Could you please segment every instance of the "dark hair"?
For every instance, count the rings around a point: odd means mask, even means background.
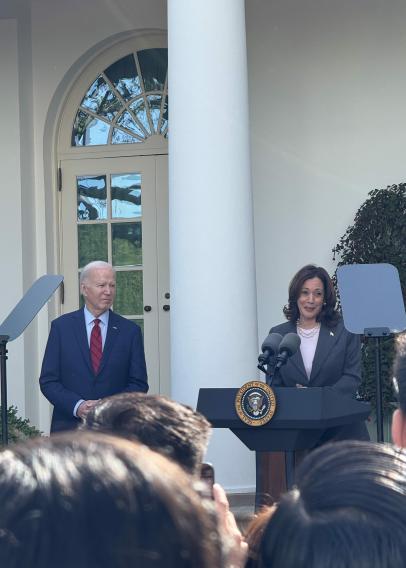
[[[295,322],[299,320],[300,314],[297,303],[301,293],[304,282],[309,279],[317,277],[323,282],[324,292],[324,302],[320,313],[316,319],[330,327],[334,327],[339,319],[339,314],[336,308],[337,301],[335,291],[332,280],[324,268],[309,264],[300,269],[293,277],[289,285],[289,293],[288,304],[283,309],[283,313],[289,321]]]
[[[404,568],[406,555],[406,453],[389,445],[356,441],[344,441],[323,446],[306,457],[298,471],[296,488],[283,496],[264,533],[261,550],[264,567],[281,568],[341,568],[349,566],[376,568]]]
[[[406,334],[404,333],[398,336],[396,340],[396,355],[394,365],[394,376],[395,376],[398,393],[399,406],[402,412],[402,413],[406,415]]]
[[[211,431],[211,426],[204,416],[196,412],[190,407],[158,395],[149,395],[133,392],[123,393],[103,399],[90,410],[85,419],[83,428],[112,433],[126,438],[138,440],[152,449],[174,460],[189,473],[198,474]]]
[[[221,568],[221,551],[213,516],[209,512],[209,505],[203,502],[191,486],[191,479],[176,465],[142,445],[110,436],[89,432],[71,432],[49,438],[39,438],[27,444],[10,447],[0,452],[0,565],[9,568],[112,568],[197,568]]]
[[[245,540],[248,545],[248,551],[245,568],[264,568],[264,565],[260,556],[260,551],[263,535],[270,518],[275,510],[275,505],[263,507],[254,517],[250,522],[245,532]]]

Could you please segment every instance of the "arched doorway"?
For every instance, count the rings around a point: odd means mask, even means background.
[[[128,40],[104,52],[86,68],[76,82],[68,98],[63,114],[58,145],[59,183],[59,254],[61,270],[65,278],[63,303],[61,309],[63,313],[77,309],[80,304],[78,277],[81,269],[87,262],[97,259],[111,261],[117,272],[117,295],[114,309],[122,315],[137,322],[143,331],[151,392],[169,393],[169,308],[170,304],[168,247],[167,146],[168,121],[167,78],[167,51],[164,37],[157,34]]]

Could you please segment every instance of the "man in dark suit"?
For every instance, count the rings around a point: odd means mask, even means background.
[[[85,266],[81,272],[80,281],[81,292],[85,301],[85,307],[77,311],[66,314],[53,321],[43,361],[40,379],[40,387],[43,394],[54,406],[51,428],[51,432],[74,429],[86,415],[90,408],[100,399],[117,393],[135,391],[148,392],[148,385],[143,342],[140,327],[110,310],[115,296],[115,272],[110,264],[100,261],[95,261]]]

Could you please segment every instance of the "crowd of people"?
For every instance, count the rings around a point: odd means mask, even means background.
[[[81,284],[88,314],[82,310],[63,317],[53,325],[41,375],[41,387],[54,405],[53,435],[2,448],[0,452],[0,565],[9,568],[324,568],[403,568],[406,556],[406,449],[406,381],[406,335],[399,337],[393,377],[400,404],[392,419],[393,445],[373,443],[366,439],[360,424],[355,431],[330,431],[318,447],[307,454],[296,470],[294,487],[273,504],[258,511],[245,529],[240,531],[224,490],[217,482],[210,489],[200,473],[212,428],[204,416],[185,405],[162,396],[148,394],[142,341],[137,330],[126,337],[128,324],[109,311],[114,297],[115,278],[111,267],[99,262],[87,268]],[[359,363],[355,355],[358,340],[345,330],[335,307],[335,297],[326,271],[308,264],[292,280],[286,314],[289,322],[273,329],[282,334],[301,328],[304,341],[303,351],[283,369],[278,384],[299,388],[325,383],[351,397],[358,386]],[[125,376],[118,381],[110,381],[106,393],[97,381],[107,367]],[[74,348],[87,352],[87,361],[70,361]],[[90,384],[82,388],[77,373],[85,368]],[[68,348],[61,339],[67,335],[72,343]],[[112,353],[119,348],[120,362]]]

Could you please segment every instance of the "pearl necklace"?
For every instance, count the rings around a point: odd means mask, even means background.
[[[315,337],[319,332],[320,328],[320,323],[319,323],[314,327],[309,329],[305,329],[301,327],[297,323],[297,329],[298,335],[302,337],[303,338],[307,339]]]

